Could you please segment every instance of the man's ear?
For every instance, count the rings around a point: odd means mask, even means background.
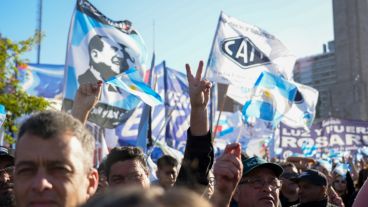
[[[99,51],[95,49],[92,49],[90,53],[90,57],[96,62],[97,62]]]
[[[92,168],[89,173],[88,176],[88,186],[87,193],[88,197],[90,197],[96,192],[98,185],[99,179],[99,175],[97,170],[93,168]]]

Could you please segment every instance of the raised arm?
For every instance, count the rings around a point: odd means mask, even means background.
[[[89,83],[80,85],[78,89],[74,100],[71,115],[80,120],[85,125],[89,114],[91,111],[96,105],[101,95],[102,87],[102,81],[99,81],[99,82],[95,84]]]
[[[199,136],[206,135],[209,130],[207,105],[210,97],[211,82],[206,80],[202,79],[203,65],[203,61],[200,61],[197,71],[195,76],[193,76],[190,66],[186,63],[186,69],[189,86],[189,90],[191,106],[190,129],[191,133],[195,136]]]
[[[196,75],[194,77],[190,67],[187,63],[186,67],[191,105],[190,127],[188,130],[187,141],[182,166],[179,172],[176,184],[178,186],[183,186],[201,191],[201,193],[206,192],[205,188],[209,185],[208,175],[213,163],[214,157],[214,151],[212,143],[211,135],[209,128],[207,110],[207,105],[209,100],[211,84],[210,82],[201,78],[203,67],[203,61],[200,61]]]

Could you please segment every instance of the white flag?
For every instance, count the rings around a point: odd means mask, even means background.
[[[319,94],[317,90],[311,87],[293,82],[297,87],[298,91],[293,104],[289,110],[283,117],[282,122],[292,127],[300,127],[309,128],[313,123],[315,117],[317,101],[318,101],[318,94]]]
[[[255,26],[246,23],[227,15],[222,12],[220,16],[219,22],[208,64],[207,73],[207,79],[226,84],[232,84],[249,88],[253,86],[256,80],[263,71],[267,71],[272,73],[281,74],[284,78],[288,80],[292,79],[292,72],[295,61],[295,58],[277,38],[265,31]]]

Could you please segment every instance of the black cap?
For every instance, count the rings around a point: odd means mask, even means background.
[[[279,178],[283,171],[283,169],[282,167],[278,165],[267,161],[257,156],[252,157],[247,159],[246,158],[242,156],[243,170],[243,176],[247,175],[248,174],[255,169],[261,167],[267,168],[272,170],[276,175]]]
[[[307,182],[314,185],[321,186],[327,186],[327,180],[326,176],[322,173],[320,171],[311,169],[312,170],[307,170],[300,174],[298,178],[292,179],[296,182],[298,182],[302,181]]]
[[[0,159],[8,159],[12,161],[13,163],[14,161],[14,156],[13,156],[8,148],[3,146],[0,146]]]

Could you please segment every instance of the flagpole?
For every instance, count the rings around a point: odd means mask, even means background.
[[[210,65],[211,57],[213,52],[213,48],[215,44],[216,38],[217,40],[218,28],[219,28],[222,17],[222,12],[223,14],[222,10],[220,13],[220,17],[219,17],[217,26],[215,32],[214,38],[212,42],[212,45],[208,60],[207,61],[206,69],[204,75],[205,79],[207,77],[208,65]]]
[[[171,110],[170,108],[170,110],[166,118],[165,118],[163,126],[160,128],[159,132],[152,145],[153,147],[151,149],[147,154],[147,158],[150,157],[152,152],[153,152],[153,148],[156,144],[158,142],[158,138],[159,139],[162,132],[166,127],[168,123],[171,119],[171,114],[173,113],[174,109],[173,107]]]
[[[243,129],[243,127],[245,126],[241,125],[240,128],[236,141],[238,144],[240,140],[240,139]]]
[[[217,130],[216,130],[218,126],[220,118],[222,114],[222,112],[224,108],[226,101],[227,97],[227,93],[229,85],[227,85],[225,93],[223,98],[223,102],[222,102],[220,110],[218,120],[217,118],[216,124],[214,130],[213,136],[212,139],[216,139],[215,138],[217,134]]]

